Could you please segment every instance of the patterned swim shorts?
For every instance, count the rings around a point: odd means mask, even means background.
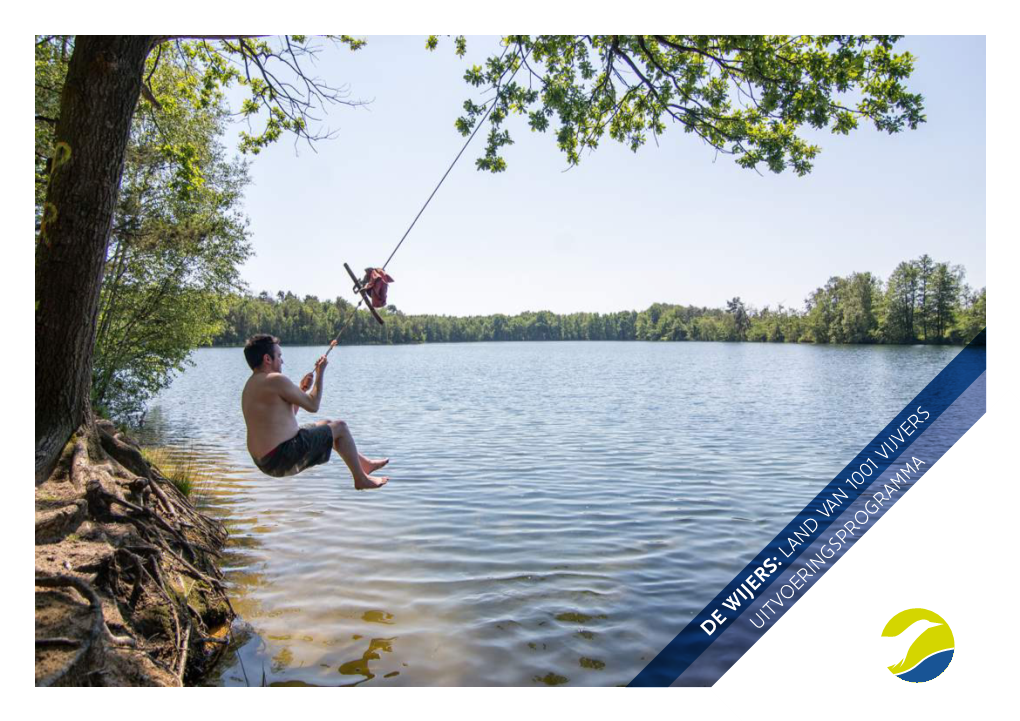
[[[281,444],[260,459],[252,458],[256,465],[263,473],[275,477],[282,477],[297,474],[309,467],[325,463],[329,460],[333,447],[333,437],[331,428],[326,424],[315,425],[311,424],[300,427],[297,435]]]

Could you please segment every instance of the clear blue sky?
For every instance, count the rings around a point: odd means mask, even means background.
[[[508,171],[497,176],[475,170],[473,162],[484,146],[479,134],[391,263],[391,301],[406,312],[462,315],[547,309],[555,312],[641,310],[655,301],[715,306],[736,295],[758,307],[783,303],[800,307],[807,293],[834,275],[867,270],[886,278],[897,262],[924,254],[965,266],[970,285],[985,286],[985,41],[983,37],[906,37],[897,47],[918,57],[909,88],[925,95],[928,123],[893,137],[864,126],[846,138],[820,132],[811,138],[823,147],[809,176],[746,171],[674,128],[634,154],[610,139],[569,173],[552,134],[531,133],[520,118],[510,126],[516,144],[507,149]],[[462,79],[465,68],[497,49],[498,38],[469,38],[467,59],[457,58],[448,39],[433,54],[424,50],[424,37],[370,37],[360,52],[324,47],[316,72],[322,79],[350,85],[351,98],[373,101],[364,109],[331,107],[326,123],[340,133],[313,150],[286,139],[255,157],[246,203],[256,255],[241,270],[252,292],[285,290],[327,298],[349,293],[343,260],[356,269],[382,264],[463,143],[453,124],[471,90]]]

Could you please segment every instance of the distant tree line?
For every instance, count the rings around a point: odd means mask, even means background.
[[[380,326],[362,309],[342,335],[344,344],[389,344],[498,341],[591,340],[808,342],[813,343],[968,343],[985,325],[985,288],[973,292],[964,282],[964,268],[934,261],[925,254],[916,260],[900,263],[886,282],[868,272],[833,278],[807,296],[803,310],[781,306],[755,309],[736,297],[728,301],[724,309],[656,303],[642,311],[558,314],[546,311],[461,317],[405,314],[392,305],[380,311],[387,323]],[[258,295],[234,295],[229,298],[223,330],[213,340],[214,345],[240,345],[254,333],[271,333],[290,345],[327,344],[356,309],[345,299],[326,300],[280,292],[273,296],[264,292]]]

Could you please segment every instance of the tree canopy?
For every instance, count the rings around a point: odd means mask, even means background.
[[[765,167],[777,173],[789,168],[800,176],[809,172],[820,148],[804,139],[804,128],[829,128],[833,133],[846,135],[866,121],[888,134],[915,128],[925,120],[922,95],[909,92],[905,85],[914,67],[911,54],[892,52],[901,35],[696,35],[509,35],[504,37],[504,50],[468,70],[464,78],[470,86],[490,90],[494,97],[482,103],[468,98],[456,127],[466,136],[487,113],[491,125],[484,154],[477,162],[478,169],[499,172],[507,168],[502,149],[513,142],[505,123],[513,115],[525,116],[530,130],[544,133],[554,124],[557,144],[571,165],[579,164],[585,151],[595,151],[605,134],[635,150],[673,126],[695,135],[716,152],[729,155],[743,168]],[[454,51],[466,54],[466,39],[457,37]],[[435,50],[440,40],[432,35],[425,44]]]

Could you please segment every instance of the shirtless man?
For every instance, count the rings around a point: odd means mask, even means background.
[[[388,459],[370,460],[359,453],[346,423],[341,420],[325,420],[299,427],[295,417],[300,407],[313,414],[318,411],[322,397],[324,373],[328,363],[324,355],[316,363],[314,374],[308,373],[297,386],[281,373],[283,361],[278,339],[266,333],[249,338],[244,349],[246,361],[253,371],[242,392],[242,410],[247,428],[247,447],[256,466],[267,475],[278,477],[294,475],[311,466],[327,462],[334,448],[350,469],[357,489],[377,488],[387,483],[388,478],[369,475],[388,463]]]

